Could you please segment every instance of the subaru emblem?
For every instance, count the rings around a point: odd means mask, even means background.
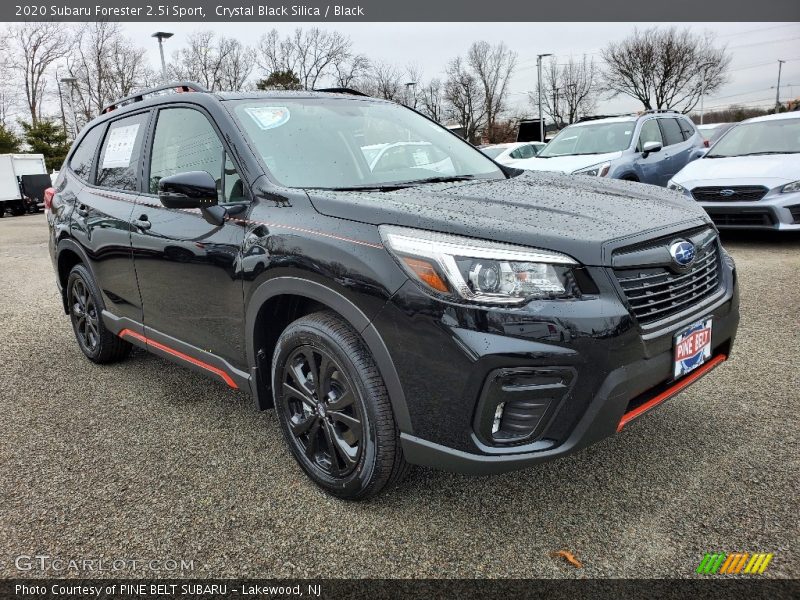
[[[674,263],[681,268],[687,267],[695,260],[696,254],[695,246],[691,242],[684,240],[680,240],[675,242],[670,246],[669,251]]]
[[[719,191],[719,194],[724,197],[728,197],[732,196],[736,193],[735,190],[731,189],[723,189]]]

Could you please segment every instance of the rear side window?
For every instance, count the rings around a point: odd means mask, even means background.
[[[120,119],[111,123],[103,143],[97,170],[96,185],[122,190],[136,191],[141,152],[149,113],[141,113],[132,116]]]
[[[534,157],[536,154],[535,149],[530,145],[527,145],[519,147],[510,153],[510,157],[516,159],[525,159]]]
[[[101,138],[104,126],[100,125],[93,128],[86,133],[71,156],[69,164],[70,169],[82,180],[88,182],[91,172],[92,167],[98,144]]]
[[[158,191],[158,184],[161,178],[184,172],[197,171],[206,171],[216,180],[218,191],[223,189],[222,175],[223,171],[224,149],[214,129],[204,114],[193,109],[183,108],[170,108],[160,110],[152,146],[149,179],[149,192],[155,195]]]
[[[685,118],[677,119],[682,131],[684,139],[687,140],[695,134],[695,130],[693,125]]]
[[[681,143],[685,140],[680,126],[678,122],[675,118],[663,118],[658,120],[662,129],[664,140],[664,146],[669,146],[675,144]]]

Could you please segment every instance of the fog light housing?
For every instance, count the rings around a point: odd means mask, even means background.
[[[497,406],[494,415],[492,430],[491,430],[493,435],[499,432],[501,424],[505,403],[505,401]]]

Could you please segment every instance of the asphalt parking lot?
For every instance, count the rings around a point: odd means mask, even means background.
[[[249,398],[215,381],[140,351],[119,365],[97,367],[82,357],[61,307],[47,250],[45,218],[41,215],[0,219],[0,507],[0,577],[58,575],[35,570],[21,574],[14,565],[16,556],[42,554],[67,558],[185,559],[194,561],[194,571],[181,574],[214,577],[692,577],[705,552],[771,552],[776,555],[763,577],[799,577],[800,411],[800,237],[725,235],[726,246],[738,263],[742,290],[742,319],[733,359],[618,435],[573,456],[516,473],[476,478],[416,468],[403,486],[369,503],[355,504],[330,499],[309,481],[285,451],[273,412],[258,412]],[[584,565],[578,569],[552,553],[569,550]]]

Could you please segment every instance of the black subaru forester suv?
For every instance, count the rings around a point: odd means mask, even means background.
[[[134,344],[250,393],[260,409],[275,407],[289,449],[310,478],[332,494],[349,499],[366,499],[401,479],[411,463],[477,474],[515,469],[566,454],[620,430],[627,422],[680,391],[729,356],[739,320],[736,269],[704,211],[673,192],[650,186],[585,176],[535,175],[501,167],[446,129],[408,108],[346,91],[211,93],[185,81],[120,100],[83,129],[46,200],[52,257],[63,302],[82,352],[97,364],[125,359]]]

